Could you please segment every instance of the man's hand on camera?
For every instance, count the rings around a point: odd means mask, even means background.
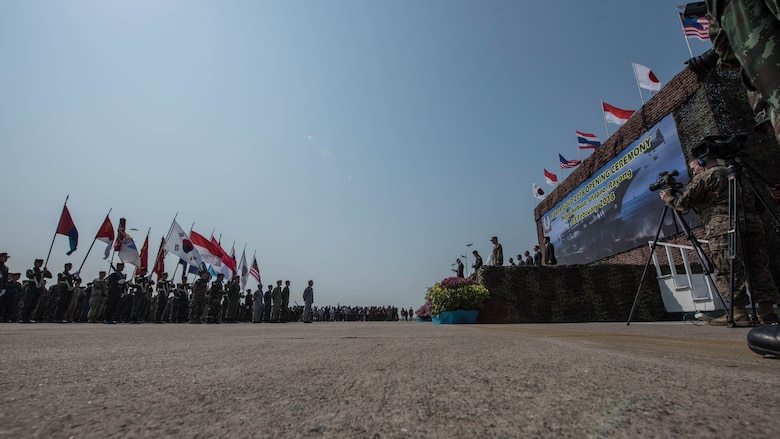
[[[672,198],[666,190],[661,190],[659,193],[660,198],[665,202]]]

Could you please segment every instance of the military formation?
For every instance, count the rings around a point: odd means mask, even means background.
[[[226,283],[222,274],[213,277],[208,271],[201,271],[194,283],[189,283],[185,274],[178,283],[170,282],[168,273],[162,273],[155,283],[143,267],[133,276],[127,274],[124,263],[116,263],[110,274],[101,270],[97,277],[85,285],[79,273],[73,272],[71,263],[66,263],[61,272],[54,275],[44,264],[44,260],[36,259],[31,268],[24,273],[10,271],[7,264],[10,256],[4,252],[0,254],[0,322],[34,323],[39,322],[70,323],[77,322],[113,324],[120,323],[138,324],[147,322],[205,324],[248,322],[263,323],[330,321],[376,321],[399,320],[396,307],[359,307],[337,306],[314,307],[314,283],[311,279],[302,294],[303,305],[290,306],[290,281],[277,280],[276,286],[268,285],[267,291],[262,291],[261,286],[253,293],[249,290],[242,291],[240,276],[235,276]]]

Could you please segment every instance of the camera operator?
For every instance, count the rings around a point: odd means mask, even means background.
[[[660,192],[660,198],[671,208],[677,210],[696,210],[704,227],[705,237],[709,242],[710,256],[714,265],[715,283],[720,293],[726,301],[730,300],[729,295],[729,255],[728,240],[729,218],[729,168],[719,165],[714,157],[706,156],[691,160],[689,164],[693,177],[681,195],[666,189]],[[772,307],[780,297],[768,267],[768,254],[765,246],[763,222],[756,208],[757,203],[752,192],[746,191],[742,193],[744,202],[743,210],[747,225],[740,222],[740,229],[750,250],[749,256],[751,281],[750,291],[754,300],[758,305],[757,318],[762,323],[770,323],[779,321]],[[738,246],[736,258],[733,265],[734,285],[733,322],[735,326],[752,326],[752,322],[745,309],[750,300],[746,292],[746,276],[743,264],[746,260],[741,253],[742,249]],[[710,320],[711,325],[722,326],[728,324],[728,315]]]

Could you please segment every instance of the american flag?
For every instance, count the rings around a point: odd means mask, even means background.
[[[253,260],[249,273],[258,283],[258,284],[262,285],[261,278],[257,261],[255,256]]]
[[[578,141],[579,149],[598,149],[601,145],[601,143],[597,137],[593,134],[581,132],[575,130],[577,137]]]
[[[573,168],[581,164],[581,160],[569,160],[565,159],[559,152],[560,166],[560,168]]]
[[[685,37],[688,38],[697,38],[704,41],[710,40],[708,31],[709,27],[709,23],[706,17],[695,15],[684,15],[684,11],[680,11],[679,13]]]

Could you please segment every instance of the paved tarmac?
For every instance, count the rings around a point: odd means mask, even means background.
[[[704,437],[774,438],[780,430],[780,361],[755,355],[746,346],[747,329],[687,325],[681,322],[488,325],[438,325],[415,322],[340,322],[322,323],[188,325],[184,324],[105,325],[101,324],[0,324],[0,438],[55,437],[72,438],[343,438],[693,438]]]

